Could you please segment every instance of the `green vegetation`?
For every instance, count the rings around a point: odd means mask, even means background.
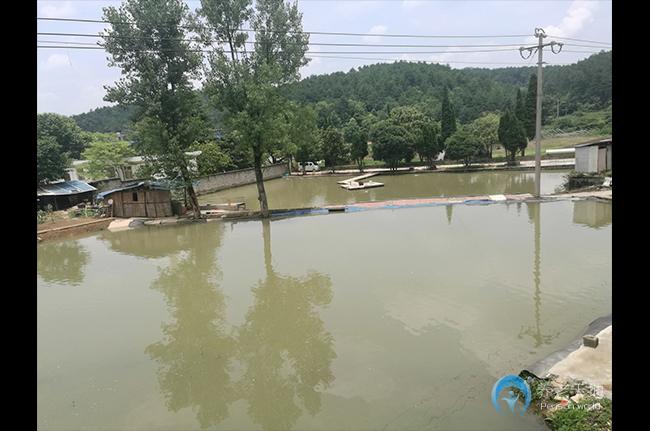
[[[202,0],[197,13],[200,19],[196,24],[200,26],[207,46],[212,46],[215,39],[226,41],[230,52],[216,50],[209,58],[206,87],[208,93],[213,99],[215,108],[223,110],[226,125],[232,130],[236,130],[243,146],[251,149],[262,218],[269,217],[268,204],[262,174],[262,164],[266,155],[291,152],[282,147],[287,144],[287,129],[290,119],[289,106],[279,87],[298,80],[300,67],[307,63],[305,56],[308,46],[309,36],[302,31],[302,16],[298,11],[297,5],[270,0],[259,0],[254,3],[249,0],[227,0],[216,2]],[[242,28],[250,28],[255,31],[254,50],[245,47],[250,35]]]
[[[62,115],[51,113],[37,114],[37,139],[49,137],[53,138],[68,158],[79,158],[82,152],[87,145],[89,140],[87,135],[85,135],[76,123],[70,118]]]
[[[191,79],[197,78],[202,59],[201,54],[192,47],[187,38],[187,27],[191,24],[188,5],[180,0],[125,0],[119,8],[105,6],[103,19],[111,23],[104,41],[104,46],[109,55],[110,65],[120,67],[123,72],[122,78],[107,90],[105,101],[138,106],[134,119],[138,153],[154,160],[162,172],[178,179],[186,191],[195,217],[200,218],[201,214],[192,182],[192,174],[188,167],[189,161],[185,153],[205,132],[207,122],[202,103],[192,86]]]
[[[398,167],[400,161],[409,162],[413,159],[414,153],[414,137],[412,133],[404,127],[389,120],[384,120],[375,124],[371,132],[370,137],[373,144],[373,158],[384,161],[388,167],[394,170]]]
[[[368,154],[368,137],[365,131],[360,127],[355,119],[351,118],[344,130],[344,139],[350,149],[350,157],[357,165],[360,171],[363,172],[364,159]]]
[[[84,177],[91,179],[99,179],[115,177],[119,176],[118,168],[122,166],[125,157],[135,156],[135,152],[126,141],[121,141],[116,138],[112,140],[108,139],[104,139],[100,136],[98,140],[94,140],[83,152],[83,158],[89,162],[83,165],[80,169]]]
[[[68,159],[65,152],[63,152],[61,147],[57,142],[55,138],[50,136],[45,136],[41,137],[37,137],[37,184],[42,184],[50,181],[54,181],[62,178],[65,170],[68,165]]]
[[[512,114],[509,109],[506,109],[505,113],[501,116],[498,127],[498,140],[505,150],[510,164],[515,163],[515,157],[516,153],[526,148],[527,142],[524,129],[517,117]]]
[[[86,113],[75,115],[71,117],[81,129],[90,132],[100,132],[104,133],[113,132],[121,132],[126,133],[129,129],[129,122],[136,112],[135,106],[125,105],[119,105],[111,107],[103,107],[92,110]]]
[[[470,128],[466,126],[463,126],[447,139],[446,155],[451,159],[456,160],[461,160],[464,164],[466,168],[479,156],[483,148],[479,141],[473,138]]]

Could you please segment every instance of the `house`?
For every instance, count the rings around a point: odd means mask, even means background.
[[[107,203],[112,207],[112,216],[117,217],[145,217],[149,218],[164,217],[169,217],[173,215],[170,189],[165,185],[155,182],[145,181],[132,185],[99,193],[96,198]]]
[[[121,166],[117,167],[117,176],[122,181],[127,181],[142,178],[144,177],[140,172],[142,168],[146,165],[146,159],[142,156],[125,157]],[[77,160],[72,162],[72,167],[67,169],[66,170],[66,179],[79,179],[79,174],[78,170],[89,161],[86,160]],[[197,158],[202,152],[200,151],[185,152],[188,157],[188,169],[193,172],[198,171]],[[156,174],[155,178],[164,178],[164,175],[160,174]]]
[[[597,173],[612,170],[612,138],[580,144],[575,146],[575,168],[576,172],[585,173]]]
[[[39,208],[46,209],[49,204],[53,210],[63,210],[84,202],[92,202],[94,194],[97,189],[85,182],[72,180],[74,181],[61,181],[44,185],[37,186],[37,204]]]

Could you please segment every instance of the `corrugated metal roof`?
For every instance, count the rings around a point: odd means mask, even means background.
[[[146,187],[151,189],[160,190],[169,190],[169,187],[161,183],[157,182],[141,182],[123,187],[102,192],[97,194],[97,199],[100,200],[104,199],[106,196],[114,193],[123,191],[142,187]]]
[[[69,195],[97,190],[96,188],[83,181],[74,180],[72,181],[65,181],[57,183],[42,185],[37,188],[37,196],[50,196]]]
[[[580,144],[575,145],[576,148],[591,146],[597,145],[612,144],[612,138],[608,138],[608,139],[599,140],[595,141],[591,141]]]

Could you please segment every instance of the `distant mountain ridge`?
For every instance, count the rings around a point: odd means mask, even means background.
[[[285,88],[285,93],[290,99],[303,104],[313,104],[325,102],[334,104],[342,120],[346,121],[351,102],[359,103],[368,111],[376,114],[388,111],[396,106],[416,105],[425,113],[432,116],[438,116],[443,89],[447,87],[460,123],[470,122],[485,112],[502,110],[513,102],[517,88],[526,91],[530,76],[536,73],[536,67],[513,67],[493,69],[470,68],[454,69],[444,65],[401,61],[403,62],[373,64],[348,71],[308,77]],[[611,65],[612,51],[602,51],[574,64],[561,66],[545,66],[544,71],[544,117],[554,115],[558,107],[564,115],[580,111],[593,111],[603,109],[611,104],[612,73]],[[99,132],[114,132],[127,130],[130,116],[136,111],[133,107],[112,106],[99,108],[72,117],[83,130]],[[215,121],[220,117],[218,112],[210,112]]]

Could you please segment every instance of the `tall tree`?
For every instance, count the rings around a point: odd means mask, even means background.
[[[522,127],[526,130],[526,117],[527,119],[526,112],[527,112],[526,107],[525,101],[520,89],[518,87],[517,89],[515,103],[514,114],[517,119],[520,123]],[[525,157],[525,152],[526,146],[522,150],[521,155]]]
[[[344,138],[350,149],[350,156],[357,164],[361,172],[363,173],[364,159],[368,154],[368,139],[367,135],[354,118],[351,118],[344,129]]]
[[[37,114],[37,138],[43,138],[50,137],[54,139],[60,148],[60,151],[64,152],[70,159],[79,159],[82,152],[89,142],[88,136],[78,126],[73,119],[59,114],[51,113]]]
[[[482,153],[490,158],[492,158],[493,147],[499,143],[498,134],[499,121],[500,121],[499,115],[495,113],[487,113],[468,124],[466,126],[473,139],[481,145],[482,149]]]
[[[413,142],[413,136],[405,127],[397,125],[388,120],[382,120],[375,124],[371,130],[370,138],[373,143],[373,159],[384,161],[392,171],[396,169],[400,161],[403,160],[407,163],[411,161],[414,155]]]
[[[326,166],[331,167],[333,172],[335,166],[341,162],[347,160],[349,154],[349,150],[343,139],[343,134],[337,129],[329,126],[327,129],[321,130],[321,153],[325,161]]]
[[[442,145],[446,145],[446,141],[457,129],[456,116],[454,108],[449,99],[448,91],[445,86],[441,109],[441,134],[440,138],[442,142]]]
[[[500,119],[498,129],[498,135],[499,141],[504,148],[510,164],[514,164],[515,160],[515,154],[528,144],[525,135],[524,130],[517,118],[507,109]]]
[[[37,184],[41,184],[61,179],[68,164],[66,153],[62,151],[61,147],[57,142],[55,138],[50,136],[37,137]]]
[[[466,127],[461,127],[448,138],[445,157],[452,160],[462,160],[466,168],[469,167],[473,160],[480,155],[483,148],[481,144],[476,140],[473,137],[469,128],[465,126]]]
[[[218,1],[202,0],[198,12],[200,32],[204,36],[206,45],[214,46],[213,40],[225,41],[223,45],[211,48],[206,86],[216,106],[225,112],[225,118],[231,128],[238,131],[243,144],[251,148],[262,218],[269,217],[268,204],[263,180],[262,165],[264,158],[280,143],[287,132],[286,101],[279,91],[280,87],[298,80],[300,67],[308,63],[305,56],[308,46],[309,37],[302,29],[302,16],[296,4],[286,3],[282,0],[256,0],[253,8],[253,0],[226,0]],[[253,47],[247,47],[249,33],[241,29],[252,29],[255,33]]]
[[[535,139],[536,123],[536,109],[537,87],[537,75],[531,75],[529,80],[528,89],[525,100],[525,111],[523,114],[523,118],[519,118],[523,125],[526,137],[530,140]]]
[[[302,164],[303,172],[304,173],[305,162],[320,160],[320,134],[316,124],[317,118],[315,110],[309,106],[300,106],[296,104],[292,104],[290,124],[289,132],[290,138],[294,145],[295,150],[293,156],[297,162]]]
[[[436,169],[435,160],[439,153],[444,149],[441,142],[440,135],[440,128],[437,123],[430,121],[426,121],[422,127],[422,131],[416,143],[416,150],[421,157],[426,161],[428,166],[432,169]]]
[[[199,77],[201,56],[189,42],[187,28],[190,24],[188,5],[180,0],[125,0],[119,8],[111,7],[104,8],[104,20],[111,24],[104,41],[105,50],[110,54],[109,65],[121,67],[123,76],[114,86],[108,87],[105,100],[138,107],[135,117],[138,127],[139,149],[163,166],[165,174],[177,176],[186,191],[195,217],[200,219],[201,215],[192,180],[192,173],[188,166],[189,161],[185,153],[204,130],[205,124],[200,101],[192,87],[191,80]]]

